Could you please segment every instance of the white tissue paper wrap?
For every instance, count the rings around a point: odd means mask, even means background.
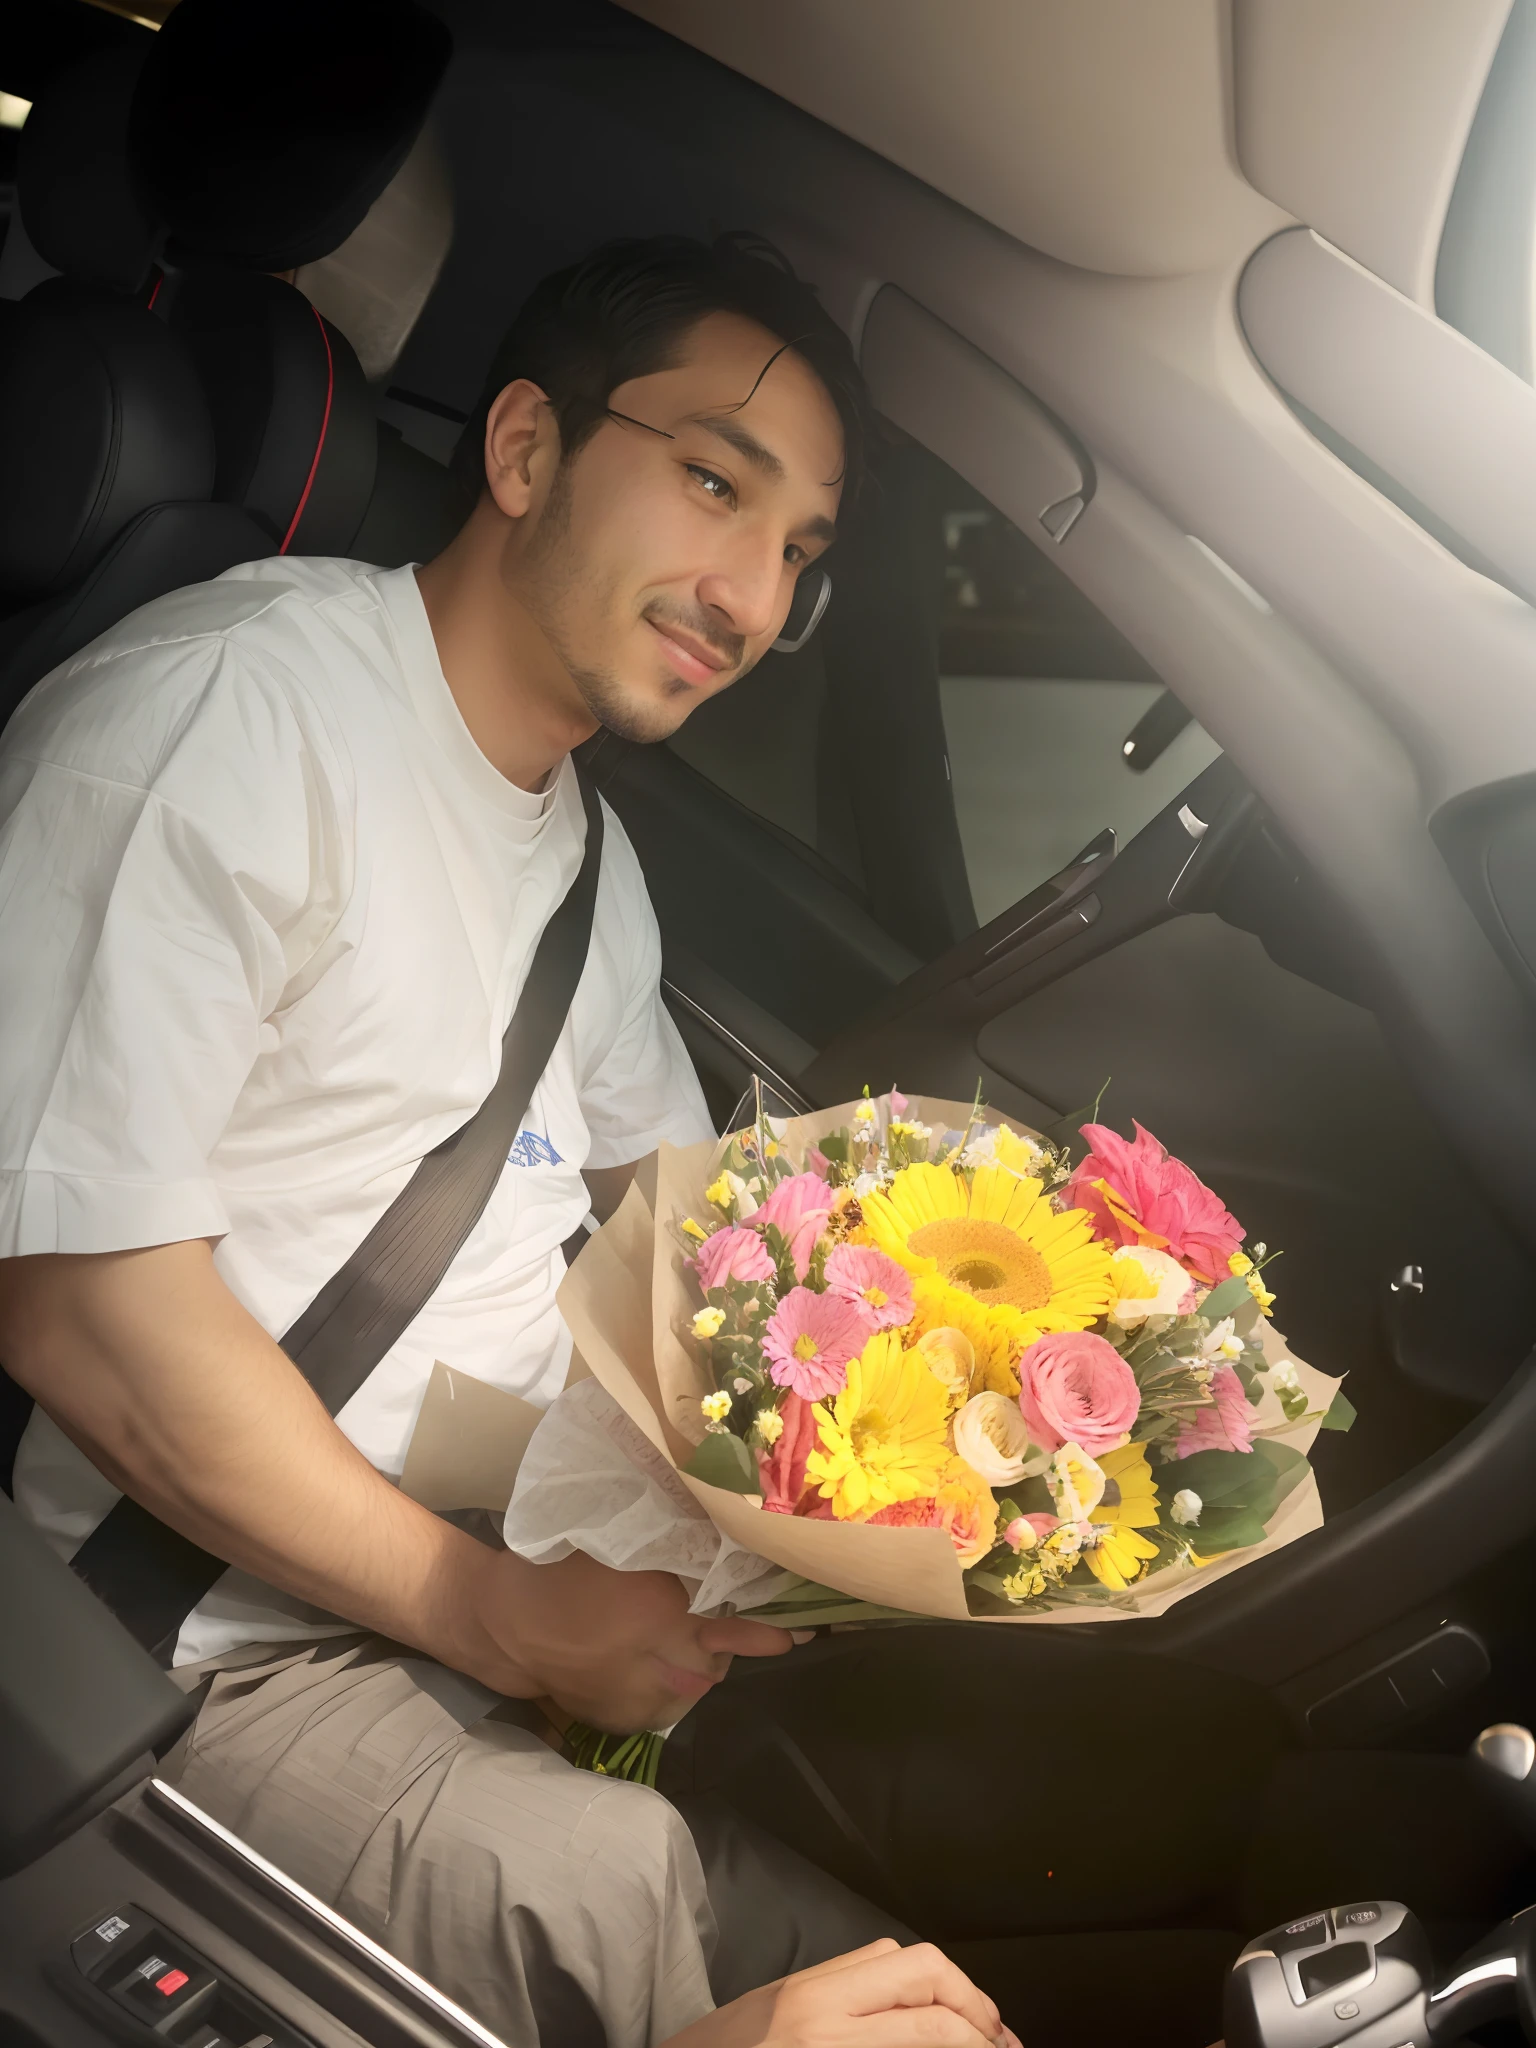
[[[751,1552],[717,1529],[668,1463],[594,1377],[568,1387],[549,1408],[528,1441],[505,1517],[503,1535],[509,1548],[533,1563],[559,1562],[578,1550],[619,1570],[669,1571],[683,1580],[690,1593],[690,1612],[706,1616],[749,1608],[770,1599],[791,1583],[794,1576]]]

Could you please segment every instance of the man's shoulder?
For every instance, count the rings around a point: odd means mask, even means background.
[[[384,635],[373,571],[362,564],[338,560],[271,558],[235,568],[216,579],[173,592],[137,610],[41,680],[15,714],[3,738],[4,753],[38,755],[116,778],[153,780],[155,763],[184,736],[190,720],[227,711],[242,728],[242,741],[260,753],[264,734],[280,744],[295,728],[317,741],[332,724],[321,701],[338,676],[337,655]]]
[[[54,676],[79,673],[195,644],[232,643],[247,655],[278,654],[347,629],[347,622],[377,614],[381,604],[373,580],[382,573],[364,564],[340,559],[271,557],[236,566],[215,579],[175,590],[131,613],[53,672]]]

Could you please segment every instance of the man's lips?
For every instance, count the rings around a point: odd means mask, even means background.
[[[698,685],[714,681],[733,664],[702,640],[669,627],[665,628],[648,619],[644,622],[656,633],[665,654],[683,680]]]
[[[685,1698],[698,1699],[719,1682],[718,1676],[673,1665],[658,1657],[657,1662],[664,1682],[669,1690]]]

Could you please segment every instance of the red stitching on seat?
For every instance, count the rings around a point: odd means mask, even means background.
[[[316,308],[312,307],[325,347],[327,363],[327,389],[324,410],[318,439],[304,487],[288,529],[278,550],[279,556],[286,555],[305,510],[315,478],[325,441],[331,409],[334,386],[334,362],[324,321]]]
[[[157,268],[154,283],[146,303],[146,311],[152,311],[164,281],[164,273]]]

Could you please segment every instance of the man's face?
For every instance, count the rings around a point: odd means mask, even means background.
[[[674,731],[696,706],[750,670],[783,628],[797,580],[831,543],[841,492],[843,441],[838,415],[824,387],[800,357],[752,321],[715,313],[692,330],[679,366],[633,380],[610,394],[611,412],[571,461],[560,464],[503,558],[503,575],[597,721],[630,740],[656,741]]]

